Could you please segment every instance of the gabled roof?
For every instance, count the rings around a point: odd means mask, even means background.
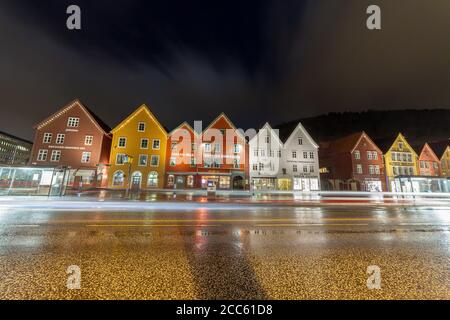
[[[365,133],[363,132],[359,132],[352,134],[339,139],[327,142],[322,143],[321,146],[324,149],[326,149],[326,152],[331,154],[344,153],[349,153],[353,152],[355,148]]]
[[[439,158],[443,158],[442,157],[447,149],[448,148],[450,147],[450,139],[448,140],[446,140],[429,143],[429,145],[430,147]]]
[[[111,130],[109,126],[104,123],[101,119],[88,108],[78,99],[76,99],[65,106],[41,122],[35,125],[34,129],[40,129],[46,126],[70,110],[75,107],[79,107],[86,113],[88,117],[101,132],[106,135],[109,135],[110,130]]]
[[[401,133],[400,132],[397,136],[391,137],[393,136],[380,139],[376,139],[375,142],[385,155],[393,146],[395,141],[399,138],[404,141],[411,150],[418,157],[418,153],[415,149],[407,140],[405,136]]]
[[[117,131],[129,122],[129,121],[140,113],[143,112],[147,113],[150,118],[154,121],[162,132],[166,135],[167,135],[167,131],[166,130],[160,123],[147,106],[148,105],[143,104],[139,107],[125,119],[120,123],[113,129],[112,128],[111,133],[115,133]]]
[[[285,144],[289,144],[290,140],[295,136],[295,134],[298,130],[302,131],[305,136],[311,143],[313,145],[317,148],[319,147],[319,146],[309,134],[307,130],[303,127],[303,125],[299,122],[297,125],[286,140],[284,142]]]
[[[234,129],[237,134],[243,139],[245,140],[245,138],[241,131],[237,129],[237,128],[233,123],[226,115],[226,114],[222,112],[216,119],[215,118],[205,130],[204,128],[203,134],[208,130],[212,128],[213,125],[223,118],[230,126],[230,127]]]
[[[194,135],[198,137],[200,134],[195,131],[189,124],[189,123],[185,121],[186,122],[184,122],[167,134],[170,136],[171,136],[178,130],[184,127],[187,127],[189,131],[191,131]]]
[[[420,150],[418,154],[419,156],[420,158],[420,155],[426,150],[424,149],[428,149],[431,153],[431,154],[434,158],[435,160],[440,161],[440,159],[433,150],[428,143],[425,143],[425,144],[421,150]]]
[[[266,130],[267,129],[272,135],[272,136],[276,137],[277,142],[282,146],[284,145],[279,136],[271,126],[268,122],[257,132],[257,134],[251,139],[250,139],[249,143],[258,137],[261,132],[262,134],[262,130]]]

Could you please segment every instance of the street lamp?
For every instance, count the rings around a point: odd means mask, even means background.
[[[125,161],[123,162],[128,164],[128,181],[126,191],[126,196],[128,196],[128,192],[129,193],[132,180],[131,173],[132,165],[134,158],[131,156],[127,154],[125,154],[124,160]]]

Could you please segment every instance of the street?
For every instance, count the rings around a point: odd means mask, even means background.
[[[450,299],[450,206],[413,207],[370,205],[336,206],[292,206],[276,204],[240,204],[232,203],[170,202],[159,201],[142,206],[142,202],[127,202],[103,203],[43,201],[29,204],[9,202],[0,204],[0,299]],[[79,266],[81,273],[81,289],[68,290],[67,283],[69,266]],[[368,289],[368,266],[378,266],[381,270],[381,289]]]

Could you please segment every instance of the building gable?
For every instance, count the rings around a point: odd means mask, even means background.
[[[293,141],[297,136],[300,131],[302,135],[302,137],[306,138],[310,145],[317,149],[319,148],[318,144],[314,141],[307,131],[300,122],[297,126],[286,141],[284,146],[288,146],[293,143]]]
[[[93,114],[77,99],[67,105],[38,124],[34,127],[36,130],[40,130],[57,120],[75,108],[79,109],[81,112],[85,113],[88,118],[92,123],[102,134],[109,135],[107,126],[102,123],[96,120],[96,116]]]
[[[115,127],[110,133],[115,134],[126,126],[132,123],[135,118],[142,114],[144,114],[150,121],[150,122],[154,123],[159,130],[166,136],[168,135],[167,132],[150,110],[144,103],[143,105],[142,105],[138,108],[124,120]]]
[[[407,141],[405,137],[400,133],[399,134],[389,149],[387,153],[393,152],[409,152],[413,154],[417,158],[418,156],[414,149],[411,146]],[[399,143],[403,143],[403,147],[401,150],[399,147]]]
[[[352,155],[354,152],[354,151],[360,148],[361,143],[365,143],[363,142],[365,141],[371,145],[372,149],[376,149],[375,150],[382,155],[383,153],[380,149],[368,135],[364,132],[363,131],[360,137],[351,151]]]

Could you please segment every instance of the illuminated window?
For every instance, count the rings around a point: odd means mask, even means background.
[[[158,167],[159,165],[160,158],[159,155],[152,155],[151,158],[151,166],[154,167]]]
[[[159,139],[154,139],[153,142],[153,150],[160,150],[160,144],[161,144]]]
[[[360,151],[356,150],[354,153],[355,158],[356,160],[360,160],[361,158],[361,156]]]
[[[357,172],[358,174],[362,174],[363,173],[363,169],[362,165],[358,164],[357,167]]]
[[[113,185],[116,186],[123,186],[124,182],[124,173],[121,171],[116,171],[113,176]]]
[[[148,160],[148,155],[140,155],[139,158],[139,166],[147,166]]]
[[[116,165],[121,165],[125,164],[126,160],[126,155],[124,154],[117,154],[116,157]]]
[[[81,160],[81,163],[90,163],[91,159],[91,152],[83,152]]]
[[[148,176],[147,186],[151,188],[157,187],[158,185],[158,173],[156,172],[150,172]]]

